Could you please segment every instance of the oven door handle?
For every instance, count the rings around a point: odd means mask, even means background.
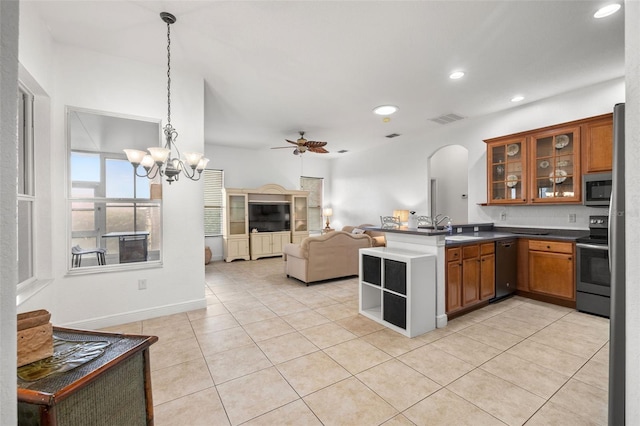
[[[585,244],[586,243],[584,243],[576,243],[576,247],[581,248],[591,249],[600,250],[606,250],[608,251],[609,249],[607,245]]]

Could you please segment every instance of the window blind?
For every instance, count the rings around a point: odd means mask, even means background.
[[[203,173],[204,185],[204,222],[205,236],[214,236],[222,234],[223,206],[223,199],[222,195],[223,183],[223,170],[204,169]]]

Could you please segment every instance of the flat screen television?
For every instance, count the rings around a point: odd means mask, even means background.
[[[258,232],[267,232],[290,231],[290,204],[286,203],[249,203],[249,230],[257,229]]]

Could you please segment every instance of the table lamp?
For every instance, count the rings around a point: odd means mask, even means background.
[[[325,231],[327,231],[331,229],[330,226],[330,219],[329,219],[333,214],[332,208],[325,208],[323,211],[323,213],[326,218],[326,224]]]

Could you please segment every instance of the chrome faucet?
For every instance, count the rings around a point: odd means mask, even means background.
[[[434,228],[438,226],[441,223],[446,220],[451,220],[449,216],[442,216],[442,214],[437,214],[433,220],[432,219],[433,226]]]

